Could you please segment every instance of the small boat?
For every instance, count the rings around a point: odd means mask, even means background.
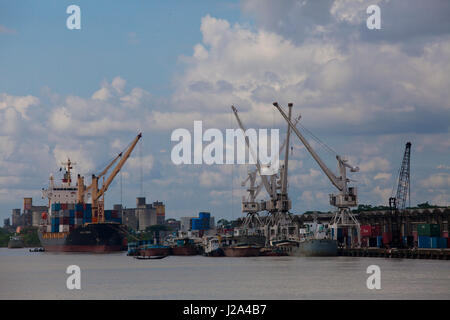
[[[204,250],[203,254],[204,256],[213,257],[219,257],[224,256],[224,252],[220,246],[220,239],[216,236],[212,237],[206,237],[203,242]]]
[[[19,236],[15,235],[17,236],[11,236],[9,241],[8,244],[8,248],[12,249],[17,248],[22,248],[24,247],[24,243],[23,239]]]
[[[260,256],[288,256],[288,253],[283,251],[278,248],[262,248],[260,252]]]
[[[156,244],[148,244],[150,245],[145,245],[140,248],[138,256],[165,256],[170,255],[171,249],[169,246],[167,246]]]
[[[29,252],[43,252],[46,250],[43,248],[36,248],[32,249],[29,249]]]
[[[261,246],[250,245],[246,244],[239,244],[237,245],[230,246],[226,247],[223,247],[222,249],[226,257],[246,257],[259,256],[260,252],[262,248]]]
[[[189,255],[195,255],[199,254],[199,251],[197,247],[194,243],[192,239],[186,238],[182,238],[184,239],[179,239],[176,241],[176,245],[171,247],[171,254],[174,255],[180,255],[184,256]]]
[[[168,256],[166,255],[162,255],[164,256],[134,256],[135,259],[143,260],[154,259],[162,259]]]

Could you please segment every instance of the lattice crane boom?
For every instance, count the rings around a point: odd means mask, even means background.
[[[411,143],[407,141],[406,145],[398,178],[397,190],[395,198],[393,196],[389,200],[390,207],[394,209],[404,210],[406,206],[406,201],[410,192],[410,163],[411,147]]]

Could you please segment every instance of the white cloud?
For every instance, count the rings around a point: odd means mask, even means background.
[[[354,25],[360,24],[367,19],[368,15],[366,14],[366,10],[369,5],[377,5],[384,0],[373,0],[369,2],[365,0],[335,0],[331,6],[330,13],[340,22],[344,21]]]
[[[39,104],[39,98],[30,95],[24,96],[14,96],[3,93],[0,96],[0,110],[9,108],[9,107],[13,108],[20,113],[23,118],[28,119],[26,112],[29,107],[35,105]]]
[[[421,181],[421,185],[426,188],[436,189],[441,188],[450,188],[450,174],[446,173],[437,173],[439,174],[434,174],[425,179]]]
[[[372,191],[373,194],[379,196],[379,202],[380,200],[382,204],[386,204],[387,203],[392,191],[392,189],[388,188],[381,189],[380,186],[376,186]]]
[[[374,180],[387,180],[391,178],[391,174],[389,173],[379,173],[374,176]]]
[[[384,158],[380,157],[375,157],[370,160],[360,163],[359,167],[361,172],[385,171],[390,169],[390,164],[388,160]]]

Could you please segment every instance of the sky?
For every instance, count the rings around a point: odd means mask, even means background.
[[[301,115],[301,124],[361,171],[349,175],[358,189],[359,203],[385,206],[396,184],[406,142],[411,141],[411,205],[427,201],[439,205],[450,205],[450,23],[450,2],[445,0],[313,0],[171,1],[48,1],[0,1],[0,219],[9,217],[13,208],[22,208],[23,197],[33,197],[33,204],[45,204],[40,189],[47,187],[50,173],[59,178],[60,163],[68,157],[76,163],[75,172],[88,176],[100,171],[142,131],[143,138],[105,195],[107,209],[118,203],[134,208],[136,196],[145,196],[148,202],[165,201],[167,218],[197,215],[201,211],[208,211],[218,218],[235,219],[242,216],[240,204],[246,188],[240,185],[253,165],[176,165],[171,161],[172,131],[183,127],[192,132],[194,120],[203,121],[203,128],[238,128],[230,107],[235,104],[247,128],[279,129],[283,140],[287,125],[271,103],[277,101],[284,107],[292,101],[294,116]],[[331,211],[327,195],[337,192],[296,136],[292,136],[289,169],[289,193],[295,214],[310,210]],[[81,30],[69,30],[66,25],[68,5],[77,4],[81,10]],[[381,12],[381,30],[369,30],[366,25],[368,5],[377,4]],[[336,155],[312,140],[312,145],[330,168],[336,172]],[[267,197],[262,191],[259,199]]]

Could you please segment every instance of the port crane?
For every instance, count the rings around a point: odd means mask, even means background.
[[[124,152],[120,152],[105,168],[105,169],[96,176],[94,173],[92,176],[92,181],[89,186],[85,186],[84,181],[84,177],[78,174],[77,181],[77,203],[84,203],[88,190],[90,193],[92,204],[93,216],[96,217],[98,222],[104,222],[105,219],[104,214],[104,200],[101,198],[108,189],[110,185],[125,163],[138,142],[142,136],[140,132],[134,139]],[[116,163],[119,158],[121,158],[105,181],[105,177],[104,177],[111,167]],[[103,182],[100,188],[100,190],[98,180],[103,177]]]
[[[403,159],[398,178],[397,190],[395,198],[393,194],[394,189],[390,198],[389,199],[389,205],[391,209],[396,210],[403,210],[405,209],[407,197],[410,196],[410,162],[411,146],[411,142],[407,142],[405,148]]]
[[[244,187],[249,180],[250,185],[247,190],[249,194],[247,198],[243,197],[242,202],[242,211],[247,214],[243,222],[244,227],[254,226],[258,227],[265,226],[267,235],[269,227],[276,227],[277,231],[279,225],[289,223],[293,219],[288,213],[291,207],[291,202],[288,197],[287,190],[288,167],[289,153],[289,146],[290,128],[288,125],[287,136],[279,150],[280,155],[285,149],[284,163],[279,170],[280,176],[276,173],[269,175],[262,174],[262,166],[254,151],[249,143],[249,138],[245,136],[246,145],[256,162],[256,170],[250,171],[246,179],[240,184]],[[256,202],[256,198],[263,186],[271,199],[267,201]],[[232,106],[236,119],[242,131],[245,132],[245,128],[239,116],[236,108]],[[269,211],[268,219],[263,224],[258,215],[262,211]],[[256,186],[256,181],[257,173],[261,179],[260,183]],[[300,116],[293,121],[295,126],[300,119]]]
[[[401,212],[405,210],[406,202],[408,195],[410,200],[410,164],[411,146],[411,142],[407,142],[406,144],[401,166],[398,177],[397,190],[394,198],[394,185],[391,196],[389,199],[389,205],[391,212],[390,231],[392,236],[391,243],[391,247],[402,247],[403,243],[401,240],[401,232],[400,228],[402,221]],[[408,234],[408,230],[404,230],[404,234]]]
[[[330,204],[338,209],[337,210],[332,220],[332,226],[334,230],[334,238],[337,239],[337,232],[338,228],[346,227],[355,228],[357,232],[358,244],[360,244],[360,224],[351,212],[349,208],[357,206],[357,191],[355,187],[349,187],[347,182],[351,181],[347,177],[347,169],[350,169],[350,172],[358,172],[359,168],[355,166],[351,166],[348,161],[339,155],[335,155],[338,163],[339,176],[335,175],[325,164],[308,142],[292,122],[290,118],[286,114],[278,103],[274,102],[273,104],[278,110],[290,127],[296,134],[311,155],[328,178],[334,187],[338,188],[339,194],[330,194]]]

